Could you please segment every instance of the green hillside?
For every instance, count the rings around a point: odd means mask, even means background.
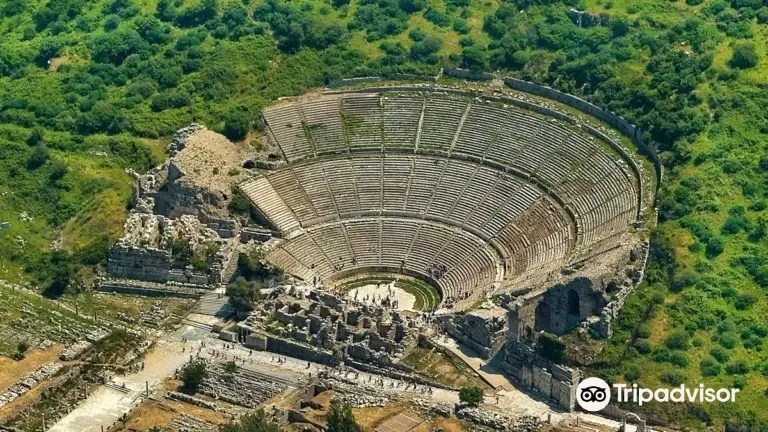
[[[103,263],[110,243],[119,237],[131,186],[125,168],[144,171],[163,158],[163,150],[174,131],[196,120],[237,140],[250,139],[251,121],[262,108],[278,97],[298,94],[338,78],[409,73],[435,75],[442,66],[458,66],[520,77],[576,94],[623,115],[640,126],[662,152],[666,177],[658,201],[660,212],[647,280],[626,306],[617,333],[592,371],[612,380],[628,380],[652,387],[684,383],[742,388],[737,405],[648,405],[644,410],[696,430],[709,423],[721,429],[726,422],[744,431],[768,430],[768,211],[768,2],[764,0],[514,0],[296,0],[6,0],[0,3],[0,222],[10,222],[10,228],[0,230],[0,279],[33,281],[52,297],[75,289],[70,281],[88,272],[82,269]],[[579,28],[567,13],[572,7],[588,12]],[[63,248],[52,253],[54,242]]]

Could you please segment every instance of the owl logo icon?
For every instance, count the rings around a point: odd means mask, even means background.
[[[590,377],[581,381],[577,389],[577,404],[583,409],[589,412],[596,412],[602,410],[609,404],[611,396],[610,386],[602,379],[594,377]]]

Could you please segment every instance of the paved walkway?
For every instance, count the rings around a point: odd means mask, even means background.
[[[157,343],[153,350],[148,353],[143,372],[113,378],[116,389],[101,385],[80,405],[51,428],[50,432],[100,432],[102,424],[106,429],[143,401],[147,384],[150,392],[188,360],[191,354],[222,362],[236,359],[239,367],[294,382],[298,386],[320,372],[330,370],[324,365],[262,351],[252,351],[240,345],[226,344],[210,337],[207,330],[191,326],[186,326]],[[578,417],[616,430],[619,426],[617,422],[593,415],[557,412],[544,402],[516,389],[503,375],[492,369],[487,368],[482,360],[467,355],[454,343],[450,349],[488,378],[498,384],[496,395],[487,395],[484,401],[488,408],[510,414],[536,416],[544,420],[550,417],[553,422]],[[362,387],[370,386],[398,397],[403,395],[437,402],[453,404],[458,402],[458,392],[434,388],[429,392],[426,386],[406,387],[406,382],[352,370],[344,371],[330,369],[331,374],[346,381],[356,383]],[[186,337],[189,342],[181,343],[182,337]],[[200,348],[204,339],[206,347]],[[629,432],[636,430],[630,425]],[[125,390],[120,390],[125,383]],[[445,341],[447,347],[451,342]]]
[[[173,374],[175,370],[185,363],[189,358],[189,353],[182,353],[181,337],[185,336],[191,340],[200,340],[207,335],[208,331],[186,325],[166,339],[158,341],[155,347],[147,353],[144,370],[138,373],[113,377],[114,389],[107,386],[101,386],[92,392],[87,399],[48,430],[52,432],[100,432],[102,426],[106,429],[140,403],[145,398],[147,385],[151,392],[164,380]],[[118,390],[124,385],[126,391]]]
[[[459,357],[475,371],[490,385],[495,389],[498,396],[498,404],[495,396],[486,396],[485,403],[489,405],[496,406],[503,411],[523,415],[536,416],[540,418],[551,416],[552,422],[556,423],[566,419],[574,419],[579,418],[593,424],[600,425],[611,430],[617,430],[621,423],[592,414],[580,413],[572,413],[557,411],[545,402],[527,393],[517,389],[508,379],[505,375],[498,370],[493,361],[489,362],[479,357],[470,349],[458,343],[453,338],[443,335],[436,339],[437,343]],[[628,424],[627,432],[636,432],[636,427]]]

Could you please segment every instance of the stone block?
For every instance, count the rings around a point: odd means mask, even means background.
[[[532,368],[533,383],[533,387],[543,396],[548,398],[551,394],[551,385],[552,375],[543,368],[537,367]]]
[[[556,380],[552,380],[552,398],[560,408],[570,411],[574,410],[576,402],[576,390],[579,383],[570,383]]]
[[[267,337],[262,335],[256,334],[252,334],[247,336],[245,342],[246,347],[258,350],[262,350],[262,351],[267,349]]]
[[[552,364],[550,370],[552,374],[553,379],[564,381],[571,383],[578,382],[580,373],[578,369],[571,368],[566,366],[556,364]]]
[[[524,386],[528,388],[532,388],[533,384],[533,372],[531,367],[529,366],[523,366],[522,369],[522,375],[521,380]]]
[[[229,331],[225,330],[221,330],[219,333],[219,339],[220,339],[227,342],[237,342],[237,334],[234,332]]]

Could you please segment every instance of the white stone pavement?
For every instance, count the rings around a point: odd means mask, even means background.
[[[113,377],[113,382],[118,386],[125,384],[126,393],[104,386],[97,387],[87,399],[49,429],[50,432],[100,432],[103,425],[105,430],[142,401],[145,395],[147,382],[150,392],[158,385],[189,359],[189,353],[181,353],[181,335],[187,336],[192,339],[203,337],[207,332],[187,325],[165,340],[159,340],[154,348],[147,353],[144,370],[138,373]]]
[[[327,370],[326,366],[268,352],[250,350],[240,345],[226,344],[209,336],[205,330],[187,326],[158,343],[147,355],[144,370],[138,373],[115,377],[113,381],[120,387],[124,384],[128,392],[124,393],[106,386],[100,386],[80,405],[48,430],[52,432],[100,432],[102,426],[106,429],[143,401],[147,382],[151,393],[159,384],[187,361],[191,354],[223,362],[238,358],[238,365],[244,368],[298,382],[307,382],[310,372],[313,378],[321,371]],[[576,417],[615,429],[619,426],[617,422],[593,415],[557,412],[548,405],[511,386],[485,397],[487,408],[508,414],[536,416],[544,420],[550,415],[553,422]],[[362,372],[343,372],[336,370],[335,375],[358,383],[361,387],[370,386],[398,397],[406,396],[452,404],[458,402],[457,392],[435,388],[429,394],[425,386],[409,387],[407,391],[405,382]],[[187,337],[189,342],[181,343],[181,336]],[[200,349],[201,340],[205,341],[206,348]],[[383,385],[376,383],[377,379],[383,379]],[[634,432],[634,428],[630,426],[627,430]]]

